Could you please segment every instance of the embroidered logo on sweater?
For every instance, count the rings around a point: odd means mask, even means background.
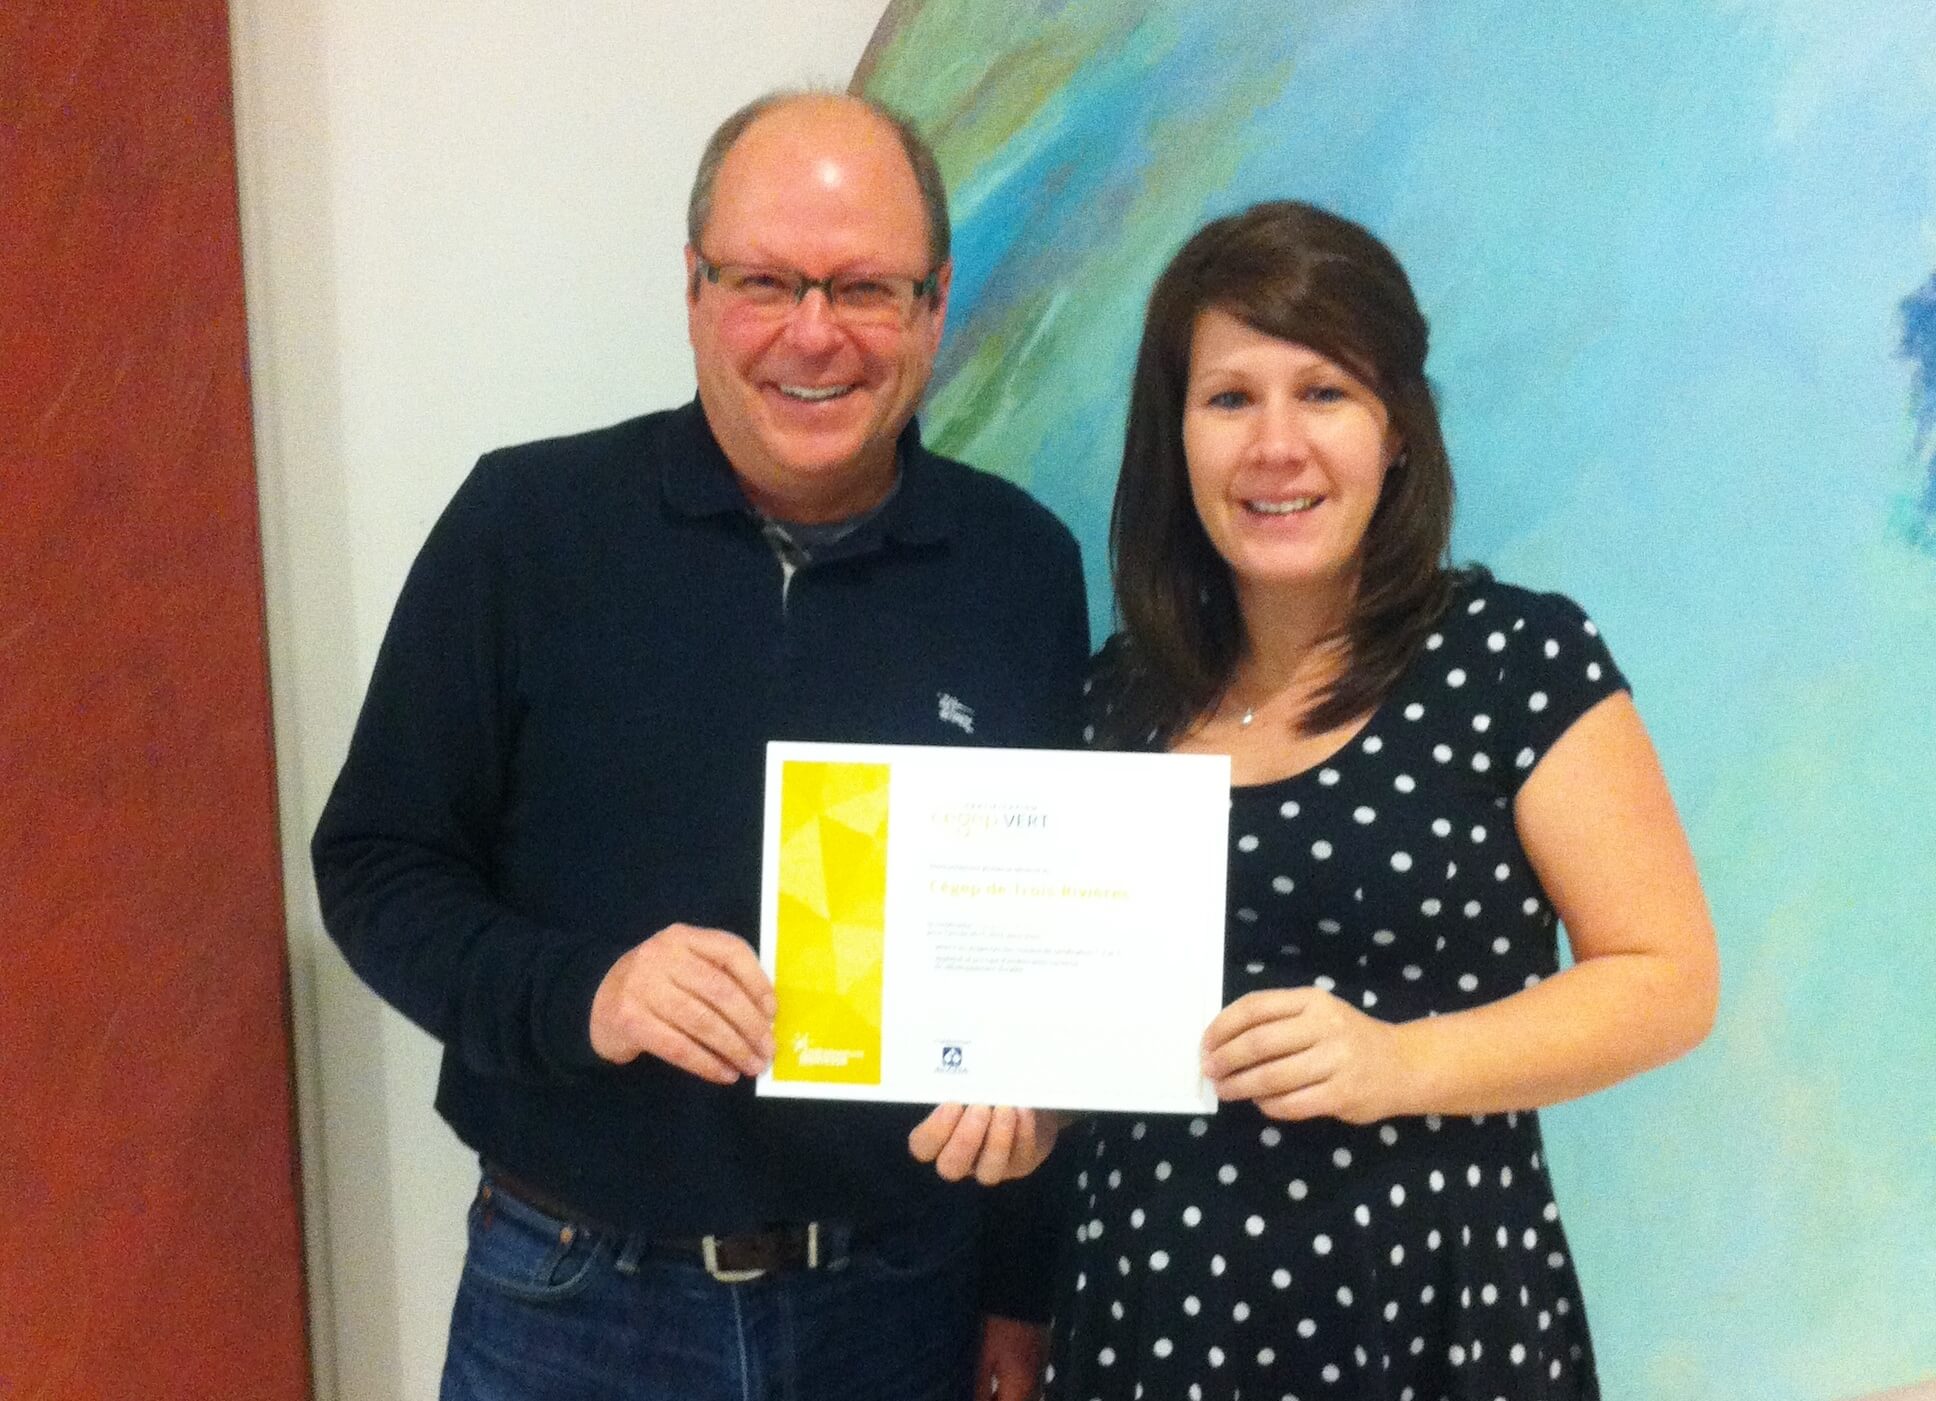
[[[974,731],[973,723],[974,711],[950,693],[938,693],[938,720],[956,725],[965,733],[972,735]]]

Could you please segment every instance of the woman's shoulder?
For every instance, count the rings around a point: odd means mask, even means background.
[[[1083,742],[1092,748],[1135,749],[1160,747],[1161,730],[1152,711],[1152,677],[1148,666],[1128,632],[1117,632],[1108,638],[1090,660],[1083,685],[1084,717]]]
[[[1429,650],[1445,647],[1460,655],[1475,651],[1492,657],[1519,650],[1524,643],[1542,648],[1581,636],[1598,642],[1598,629],[1581,605],[1566,593],[1539,590],[1502,580],[1480,565],[1456,570],[1443,611],[1426,643]]]

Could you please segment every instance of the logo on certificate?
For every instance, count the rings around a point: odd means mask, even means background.
[[[939,1069],[944,1072],[959,1073],[964,1070],[964,1044],[957,1042],[945,1042],[940,1044]]]

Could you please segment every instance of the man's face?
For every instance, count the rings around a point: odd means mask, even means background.
[[[904,325],[858,326],[841,324],[818,289],[780,316],[736,303],[723,287],[694,277],[697,254],[718,264],[749,264],[804,273],[811,279],[858,272],[918,278],[929,272],[927,223],[913,171],[893,131],[862,106],[839,98],[812,98],[786,104],[761,116],[740,138],[722,162],[699,249],[686,249],[690,325],[701,407],[751,502],[764,512],[794,522],[832,521],[861,513],[880,501],[894,479],[894,444],[926,388],[943,329],[948,271],[944,266],[934,298],[919,298]]]

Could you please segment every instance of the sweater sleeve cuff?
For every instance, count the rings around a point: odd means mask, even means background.
[[[625,949],[594,941],[575,953],[558,969],[544,1022],[540,1025],[538,1051],[545,1062],[568,1074],[592,1070],[604,1063],[592,1047],[590,1036],[591,1009],[600,984]]]

